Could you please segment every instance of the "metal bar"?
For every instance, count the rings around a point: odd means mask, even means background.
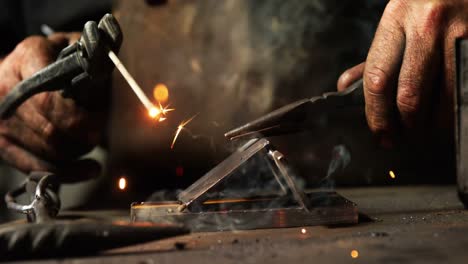
[[[195,201],[201,202],[200,197],[202,199],[204,194],[221,182],[225,180],[231,173],[255,154],[269,144],[268,140],[264,139],[254,141],[254,143],[249,142],[248,147],[240,151],[235,152],[229,157],[185,190],[179,194],[178,199],[185,205],[179,209],[184,209]]]
[[[116,67],[130,86],[138,98],[142,103],[149,112],[150,110],[155,108],[151,101],[148,98],[142,89],[128,71],[122,63],[116,54],[111,50],[109,50],[108,55]]]
[[[308,205],[306,201],[305,196],[302,190],[301,191],[297,185],[296,185],[295,181],[290,174],[290,173],[286,167],[283,163],[283,155],[278,151],[270,151],[269,153],[280,171],[281,174],[287,185],[292,193],[292,194],[295,199],[299,204],[305,211],[308,211]]]

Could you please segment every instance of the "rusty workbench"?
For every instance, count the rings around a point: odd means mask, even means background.
[[[464,210],[457,198],[454,186],[434,187],[430,186],[410,187],[358,188],[339,190],[343,195],[358,203],[361,212],[369,216],[356,226],[338,227],[305,227],[306,234],[301,233],[301,228],[213,233],[197,233],[177,238],[144,244],[112,251],[105,255],[92,257],[56,260],[31,261],[30,263],[75,263],[196,263],[266,263],[381,263],[447,263],[448,261],[456,263],[468,263],[468,211]],[[353,259],[350,253],[356,249],[359,255]]]

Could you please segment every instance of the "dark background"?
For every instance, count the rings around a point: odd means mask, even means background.
[[[165,124],[157,126],[149,121],[140,104],[120,76],[116,73],[112,97],[113,105],[109,135],[110,169],[95,198],[103,206],[121,206],[128,209],[129,202],[144,199],[155,190],[185,188],[226,157],[236,146],[223,139],[224,132],[292,101],[335,90],[337,78],[343,70],[365,60],[374,33],[387,0],[293,0],[223,1],[215,0],[193,1],[179,0],[165,1],[122,0],[116,2],[114,13],[121,24],[125,37],[120,55],[128,69],[150,96],[155,83],[166,83],[170,90],[170,101],[176,110]],[[350,129],[330,128],[321,133],[313,131],[271,140],[285,155],[301,177],[313,184],[327,175],[330,165],[337,157],[335,149],[343,145],[351,160],[348,166],[334,175],[338,185],[375,185],[453,182],[451,146],[439,151],[436,142],[432,142],[417,153],[408,151],[408,145],[392,150],[382,150],[375,144],[362,121],[350,120]],[[111,9],[111,0],[51,1],[22,0],[18,1],[0,1],[0,54],[6,54],[27,35],[41,34],[40,27],[44,23],[57,31],[80,31],[87,20],[97,20]],[[181,121],[199,113],[190,126],[190,133],[182,133],[174,151],[169,149],[175,128]],[[121,175],[128,177],[130,185],[125,195],[115,190],[116,182]],[[395,170],[399,180],[389,181],[388,170]],[[202,71],[193,68],[195,63]]]

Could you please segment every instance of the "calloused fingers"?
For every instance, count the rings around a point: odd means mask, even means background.
[[[16,141],[24,148],[43,158],[54,160],[62,159],[84,153],[90,149],[91,144],[84,142],[81,144],[67,144],[67,142],[71,142],[74,135],[68,136],[61,132],[67,129],[60,129],[61,122],[55,123],[49,120],[44,116],[47,111],[52,111],[55,105],[51,99],[54,97],[60,97],[59,93],[41,93],[28,100],[17,109],[15,116],[8,120],[0,121],[1,133]],[[30,44],[21,44],[16,48],[14,53],[10,54],[0,66],[0,89],[3,93],[7,92],[24,78],[28,77],[47,65],[51,60],[47,51],[51,44],[41,38],[36,37],[29,39],[25,42]],[[53,111],[57,112],[61,112],[63,121],[63,116],[70,116],[76,120],[80,117],[74,113],[78,111],[70,105],[66,108],[61,104],[59,108]],[[21,56],[33,56],[34,60],[29,61],[22,65],[22,67],[18,67],[18,63],[22,60]],[[71,134],[76,133],[77,130],[70,127]],[[57,156],[60,151],[63,157]],[[39,101],[38,98],[44,98]]]
[[[364,83],[364,93],[366,105],[365,110],[369,128],[375,133],[379,135],[387,135],[393,133],[397,125],[395,118],[396,109],[395,105],[397,84],[400,66],[405,46],[405,35],[404,30],[401,24],[397,19],[401,17],[400,10],[402,1],[390,1],[386,8],[379,25],[366,60],[363,79]]]
[[[38,133],[43,133],[45,127],[50,131],[61,131],[71,138],[76,139],[81,138],[86,140],[89,145],[97,144],[100,139],[96,127],[98,127],[102,118],[105,113],[96,113],[94,117],[90,118],[88,113],[83,109],[77,106],[72,99],[63,98],[59,92],[49,92],[35,95],[17,109],[17,114],[34,129],[39,129]],[[18,53],[21,62],[20,67],[10,67],[15,71],[11,76],[18,76],[19,81],[28,78],[41,69],[45,67],[52,62],[60,49],[65,46],[73,36],[78,37],[78,34],[61,34],[57,33],[48,38],[34,37],[29,38],[17,47]],[[31,110],[43,116],[43,118],[37,118],[31,115]],[[19,65],[15,58],[11,58],[12,64]],[[48,133],[47,136],[55,133]],[[12,87],[17,83],[12,83]]]
[[[58,152],[56,146],[30,128],[21,120],[17,116],[13,116],[6,120],[2,121],[0,125],[0,135],[7,138],[15,143],[33,154],[46,160],[54,161],[65,160],[67,157]]]
[[[345,90],[352,84],[363,77],[364,70],[365,66],[365,62],[359,63],[361,64],[356,65],[342,73],[337,82],[337,87],[338,91],[343,91]]]
[[[11,141],[7,137],[0,136],[0,158],[7,163],[13,166],[24,173],[29,173],[32,171],[44,171],[57,172],[60,177],[60,182],[72,183],[95,178],[100,175],[101,169],[100,165],[96,161],[87,159],[69,162],[63,162],[55,166],[48,162],[40,158]]]
[[[398,82],[398,89],[396,102],[401,123],[406,131],[413,133],[418,132],[425,124],[430,113],[434,89],[441,87],[437,82],[437,72],[440,70],[441,54],[440,40],[443,34],[440,30],[443,26],[443,20],[442,16],[436,16],[432,8],[423,8],[418,10],[410,10],[417,16],[411,16],[406,23],[406,46]],[[419,21],[412,21],[417,18]]]
[[[28,173],[31,171],[52,171],[56,168],[49,163],[39,158],[30,152],[21,147],[17,145],[6,137],[0,136],[0,157],[7,163],[13,166],[23,172]]]
[[[48,36],[47,39],[54,43],[54,44],[61,45],[62,49],[69,45],[70,45],[78,41],[81,36],[81,32],[58,32]]]
[[[35,108],[34,105],[27,102],[19,108],[15,116],[20,119],[23,125],[28,127],[40,137],[42,141],[50,147],[52,151],[52,156],[46,156],[49,158],[56,160],[64,160],[81,155],[89,151],[93,146],[91,142],[81,137],[76,136],[75,132],[72,127],[68,130],[61,129],[58,125],[48,120],[41,111]],[[23,140],[27,141],[28,137]],[[28,114],[28,112],[35,114]],[[66,112],[62,114],[66,115]]]

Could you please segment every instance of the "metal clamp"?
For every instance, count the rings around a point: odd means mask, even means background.
[[[32,172],[23,184],[17,188],[9,192],[5,196],[5,201],[8,208],[27,215],[28,222],[33,222],[40,223],[49,221],[56,217],[60,209],[61,202],[56,192],[58,188],[58,183],[54,174],[47,172]],[[19,204],[16,199],[23,194],[30,195],[31,203],[26,205]]]

